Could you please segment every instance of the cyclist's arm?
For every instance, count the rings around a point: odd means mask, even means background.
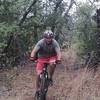
[[[57,41],[55,41],[55,50],[57,54],[57,60],[61,60],[61,54],[60,47]]]
[[[61,60],[61,54],[60,49],[59,51],[57,47],[56,49],[57,56],[57,60]]]
[[[31,57],[35,57],[36,54],[40,48],[40,40],[35,46],[32,51],[31,53]]]

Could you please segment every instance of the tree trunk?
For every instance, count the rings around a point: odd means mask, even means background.
[[[21,26],[25,20],[27,16],[31,10],[34,5],[35,5],[38,0],[33,0],[32,4],[31,4],[24,14],[18,25]]]
[[[58,9],[63,0],[58,0],[58,2],[57,2],[55,7],[54,10],[53,14],[56,14],[57,13],[57,9]],[[51,28],[52,31],[54,32],[56,25],[55,21],[56,23],[56,17],[54,23],[53,21],[53,26]]]

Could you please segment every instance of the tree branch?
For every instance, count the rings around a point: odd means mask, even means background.
[[[56,14],[57,13],[57,9],[58,9],[63,0],[59,0],[56,4],[56,6],[55,6],[53,14]],[[54,23],[52,27],[51,28],[52,31],[54,32],[55,27],[56,25],[55,26],[56,18],[55,21],[52,23]]]
[[[74,0],[70,0],[69,8],[67,9],[65,14],[63,15],[66,16],[67,16],[69,12],[73,5],[74,3],[75,5],[75,1]]]
[[[31,10],[34,5],[35,5],[38,0],[33,0],[32,4],[31,4],[24,14],[18,25],[21,26],[25,20],[28,14]]]
[[[59,0],[56,4],[55,8],[54,9],[54,13],[57,12],[57,8],[58,9],[60,5],[63,0]]]

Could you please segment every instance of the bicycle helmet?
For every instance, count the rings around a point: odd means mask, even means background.
[[[44,38],[54,38],[54,33],[50,30],[46,30],[43,35]]]

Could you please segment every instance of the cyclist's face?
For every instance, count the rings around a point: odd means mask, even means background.
[[[45,38],[46,43],[49,44],[52,42],[52,38]]]

